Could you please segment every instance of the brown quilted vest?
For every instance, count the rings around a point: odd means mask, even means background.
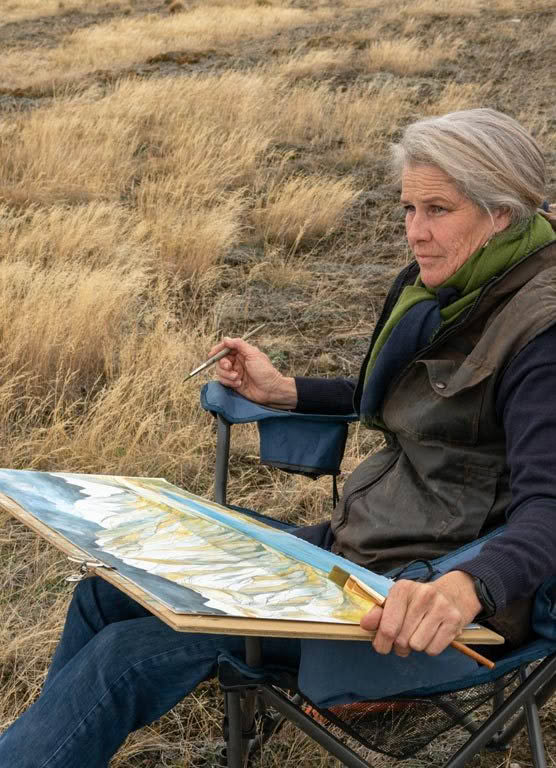
[[[331,526],[334,537],[333,551],[374,570],[384,571],[417,558],[434,558],[462,546],[502,524],[511,497],[503,427],[496,419],[495,399],[497,378],[526,344],[556,322],[556,246],[555,242],[533,253],[487,285],[465,316],[447,327],[392,383],[386,392],[380,416],[386,427],[386,447],[366,459],[347,479],[341,499],[333,513]]]

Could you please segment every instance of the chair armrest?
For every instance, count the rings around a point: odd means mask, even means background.
[[[354,413],[350,414],[307,414],[267,407],[249,400],[229,388],[222,386],[219,382],[211,381],[204,385],[201,391],[201,405],[205,410],[223,417],[229,424],[257,422],[276,418],[312,421],[319,423],[349,423],[358,420],[358,415]]]
[[[228,424],[257,422],[260,436],[260,463],[315,477],[326,474],[338,475],[346,443],[348,423],[359,419],[356,414],[344,415],[306,414],[270,408],[255,403],[213,381],[205,385],[201,392],[201,404],[204,409],[216,415]]]

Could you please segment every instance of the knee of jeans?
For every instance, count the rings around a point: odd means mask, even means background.
[[[133,658],[133,649],[139,639],[136,632],[132,632],[130,638],[130,633],[129,622],[116,622],[107,625],[96,635],[92,639],[89,643],[89,651],[97,662],[112,665],[117,661],[119,666],[125,668],[127,665],[135,663],[136,659]]]
[[[83,609],[85,614],[88,615],[95,609],[100,609],[100,606],[107,605],[115,598],[120,598],[121,594],[115,587],[98,576],[92,576],[84,579],[76,584],[72,598],[72,601]]]
[[[76,584],[73,593],[73,598],[79,598],[84,595],[90,595],[91,593],[92,582],[100,577],[95,576],[90,578],[86,578]]]
[[[106,626],[92,638],[82,652],[83,654],[80,660],[79,676],[94,682],[94,687],[98,690],[108,690],[124,676],[134,679],[133,668],[138,663],[137,648],[138,637],[130,638],[129,633],[125,627],[125,622],[111,624]]]
[[[77,602],[82,603],[89,603],[90,601],[95,599],[95,594],[103,581],[100,577],[96,576],[86,578],[76,584],[73,592],[72,599]]]

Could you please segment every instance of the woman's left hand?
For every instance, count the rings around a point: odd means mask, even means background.
[[[361,619],[360,626],[366,630],[378,630],[372,644],[379,654],[388,654],[393,650],[398,656],[407,656],[412,651],[423,651],[430,655],[438,655],[459,635],[461,631],[482,610],[470,575],[461,571],[451,571],[430,584],[401,579],[395,583],[382,607],[375,607]]]

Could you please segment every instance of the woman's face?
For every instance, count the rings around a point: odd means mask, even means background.
[[[478,248],[485,244],[492,235],[506,228],[510,222],[510,214],[498,210],[491,216],[462,194],[447,174],[434,165],[405,166],[402,177],[401,203],[405,209],[406,232],[409,245],[419,265],[421,280],[429,288],[437,287],[453,275]]]

